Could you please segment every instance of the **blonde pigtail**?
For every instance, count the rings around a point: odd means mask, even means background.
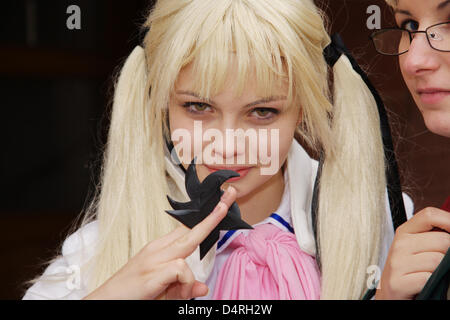
[[[334,66],[334,85],[333,92],[334,108],[332,119],[333,152],[325,151],[326,160],[323,165],[320,184],[318,220],[318,233],[322,273],[322,299],[360,299],[366,289],[367,268],[378,263],[382,221],[385,215],[385,189],[386,185],[384,156],[379,117],[375,100],[358,73],[354,71],[349,60],[345,55],[341,56]]]
[[[145,50],[138,45],[126,60],[117,82],[115,91],[112,116],[104,162],[105,170],[102,174],[102,188],[98,208],[97,216],[99,223],[99,232],[98,254],[94,271],[95,278],[90,285],[91,290],[99,286],[133,257],[146,243],[167,233],[173,229],[175,225],[168,215],[163,214],[168,207],[166,196],[168,189],[165,177],[165,168],[162,144],[161,121],[157,116],[150,114]],[[146,226],[137,228],[132,226]],[[147,196],[152,193],[152,197]]]

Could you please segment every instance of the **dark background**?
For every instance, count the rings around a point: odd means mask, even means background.
[[[112,89],[113,76],[137,43],[139,30],[151,1],[147,0],[108,1],[58,0],[3,0],[0,16],[0,73],[2,148],[0,220],[1,231],[0,240],[0,299],[20,299],[24,292],[24,282],[43,272],[43,263],[58,250],[74,220],[88,203],[97,182],[102,148],[106,140]],[[450,148],[448,140],[430,133],[425,127],[421,117],[401,78],[396,58],[378,56],[368,40],[369,31],[366,25],[368,5],[376,4],[382,9],[382,26],[390,26],[394,22],[383,0],[364,1],[360,0],[323,0],[321,5],[329,15],[331,32],[340,32],[346,43],[358,60],[368,71],[371,79],[382,95],[389,110],[404,188],[414,199],[417,211],[427,206],[440,206],[450,193]],[[81,8],[81,30],[70,30],[66,27],[67,7],[74,4]]]

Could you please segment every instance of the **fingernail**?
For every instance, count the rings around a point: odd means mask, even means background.
[[[229,186],[224,193],[221,198],[221,200],[223,200],[227,199],[230,194],[231,190],[231,186]]]

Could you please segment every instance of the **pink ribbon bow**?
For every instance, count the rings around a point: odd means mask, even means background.
[[[234,248],[218,275],[212,299],[225,300],[247,300],[251,299],[260,300],[274,299],[290,300],[319,299],[320,293],[320,274],[314,257],[301,250],[293,233],[284,231],[270,223],[266,223],[257,226],[246,235],[241,233],[230,243],[229,248]]]

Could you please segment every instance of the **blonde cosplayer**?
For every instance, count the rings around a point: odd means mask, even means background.
[[[171,208],[166,198],[166,194],[177,200],[186,201],[179,187],[167,174],[164,159],[164,141],[170,138],[167,122],[169,98],[180,70],[189,63],[194,63],[196,92],[207,99],[220,92],[224,83],[231,53],[236,56],[239,68],[238,88],[243,89],[251,62],[256,66],[259,91],[267,96],[283,76],[289,81],[288,99],[290,107],[299,109],[303,121],[296,133],[315,150],[323,152],[326,160],[323,164],[318,205],[318,246],[320,255],[322,283],[321,299],[360,299],[365,292],[367,266],[378,264],[385,216],[385,166],[379,119],[374,98],[345,55],[341,56],[332,70],[329,70],[322,51],[331,41],[324,24],[324,17],[311,0],[163,0],[155,4],[144,26],[150,28],[141,47],[136,47],[125,63],[116,84],[111,122],[98,193],[85,214],[81,227],[97,218],[99,225],[99,240],[96,253],[89,265],[90,280],[89,292],[100,286],[151,240],[159,238],[175,228],[178,223],[163,211]],[[329,92],[329,72],[333,72],[332,92]]]

